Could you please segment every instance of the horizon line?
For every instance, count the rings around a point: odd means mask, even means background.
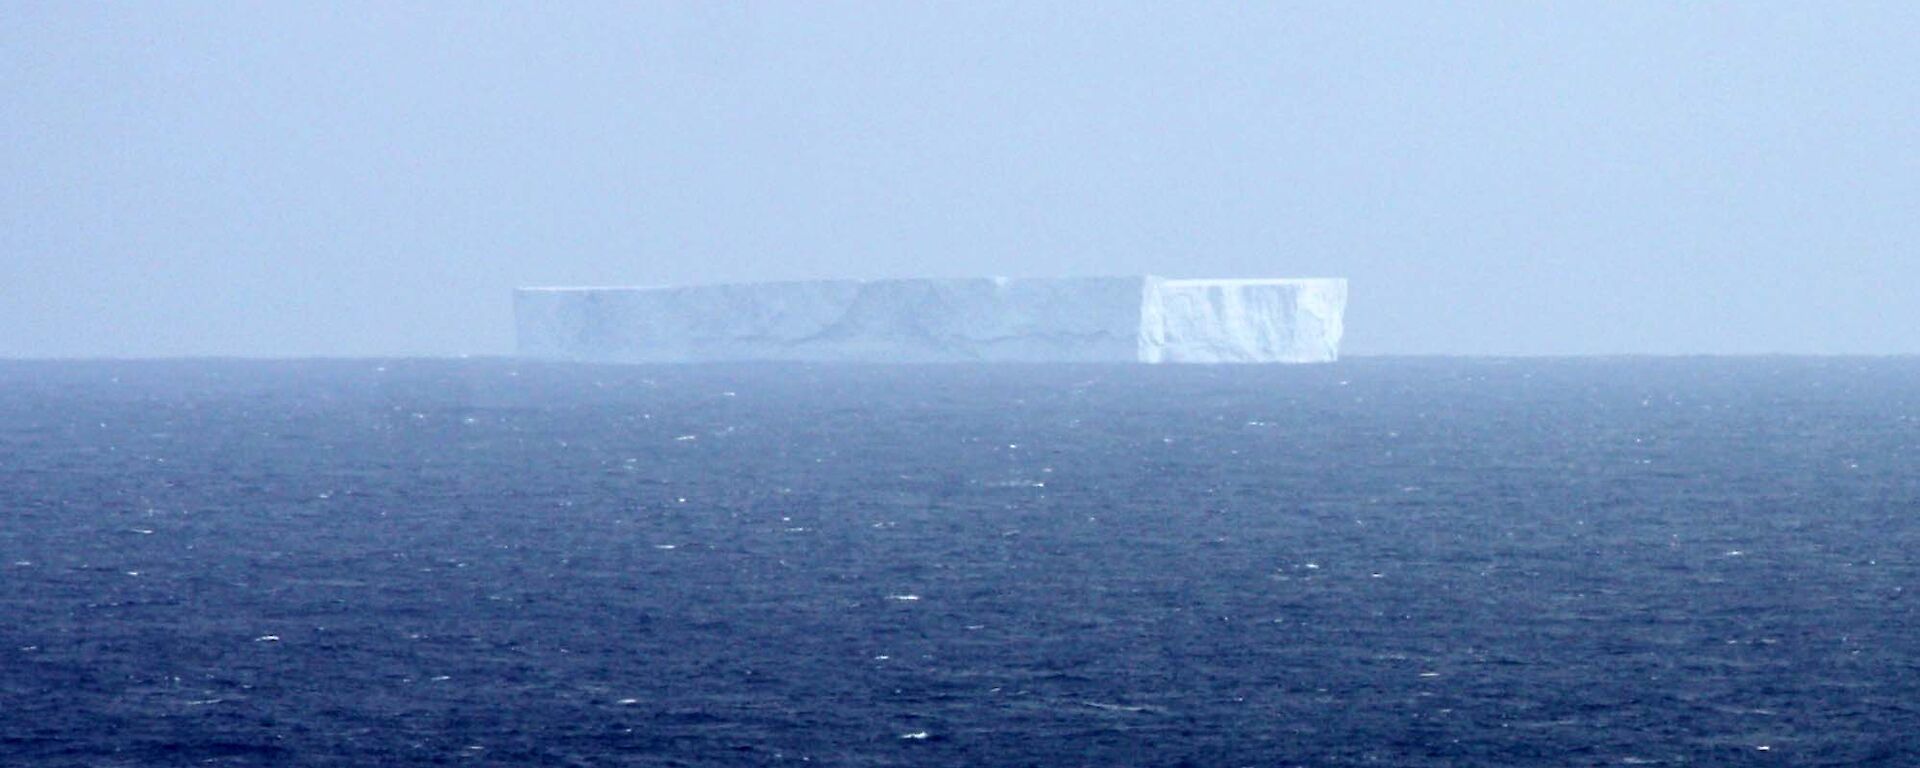
[[[773,360],[721,360],[685,363],[636,363],[579,361],[526,356],[510,353],[449,354],[311,354],[277,355],[232,354],[21,356],[0,355],[0,364],[68,363],[270,362],[515,361],[544,364],[664,367],[748,365],[841,365],[850,367],[971,365],[1012,366],[1144,366],[1136,362],[1043,362],[1013,363],[993,361],[876,362]],[[1164,365],[1158,367],[1236,368],[1284,367],[1321,367],[1359,360],[1476,360],[1480,361],[1754,359],[1920,359],[1920,352],[1616,352],[1592,353],[1344,353],[1332,363],[1302,364],[1276,363],[1211,363]]]

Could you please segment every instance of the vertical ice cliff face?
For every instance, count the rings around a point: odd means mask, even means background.
[[[616,362],[692,362],[742,360],[805,360],[879,362],[999,361],[1004,362],[1315,362],[1336,359],[1346,284],[1339,280],[1165,280],[1148,276],[1062,279],[979,278],[860,281],[845,280],[646,288],[528,288],[516,292],[516,322],[521,354],[535,357]]]
[[[1331,362],[1338,358],[1346,299],[1346,281],[1338,279],[1169,280],[1146,278],[1142,303],[1139,360],[1148,363],[1290,363]]]
[[[1134,278],[1099,278],[1080,280],[980,278],[941,280],[823,281],[629,289],[523,289],[517,293],[516,310],[521,352],[532,356],[638,362],[750,360],[818,360],[896,362],[968,361],[1093,362],[1128,358],[1135,352],[1141,280]]]

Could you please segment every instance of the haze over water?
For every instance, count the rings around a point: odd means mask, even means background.
[[[1908,2],[1574,3],[658,3],[568,4],[281,2],[267,3],[9,3],[0,32],[0,284],[0,357],[503,355],[513,348],[509,292],[520,285],[641,285],[830,278],[1027,276],[1344,277],[1353,280],[1349,351],[1358,354],[1919,354],[1920,215],[1920,5]]]

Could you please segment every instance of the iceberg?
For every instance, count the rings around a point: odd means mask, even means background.
[[[518,352],[527,357],[598,362],[665,363],[761,360],[868,362],[965,362],[1315,363],[1337,360],[1347,293],[1344,279],[1173,279],[1134,277],[835,280],[653,287],[534,287],[515,291],[515,316]]]

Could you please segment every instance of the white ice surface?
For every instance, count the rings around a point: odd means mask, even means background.
[[[1250,280],[1150,280],[1146,282],[1139,339],[1139,361],[1151,363],[1284,363],[1330,362],[1338,358],[1346,299],[1346,281],[1338,279]]]
[[[1337,358],[1346,293],[1345,280],[1165,280],[1151,276],[1041,279],[976,278],[857,281],[852,280],[635,288],[528,288],[517,291],[515,307],[520,353],[532,357],[619,362],[690,362],[744,360],[806,360],[866,362],[945,362],[949,361],[1214,363],[1219,362],[1325,362]]]

